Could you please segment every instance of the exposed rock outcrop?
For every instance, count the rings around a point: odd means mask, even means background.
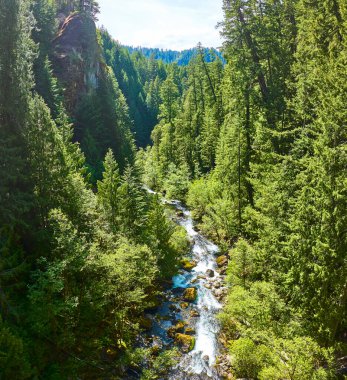
[[[76,105],[81,97],[90,91],[97,88],[102,68],[102,55],[98,44],[95,23],[90,17],[79,13],[75,13],[68,16],[62,24],[56,37],[53,42],[53,55],[51,58],[55,75],[64,89],[64,95],[67,109],[73,113]]]

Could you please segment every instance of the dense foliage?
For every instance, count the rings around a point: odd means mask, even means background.
[[[149,58],[153,57],[154,59],[163,61],[165,63],[176,63],[180,66],[186,66],[199,52],[198,48],[193,48],[180,51],[171,50],[155,48],[124,46],[130,53],[137,52],[141,52],[145,57]],[[205,61],[210,62],[214,60],[214,56],[217,55],[222,59],[222,54],[217,50],[213,48],[203,48]]]
[[[336,378],[336,359],[346,353],[347,243],[346,145],[347,51],[347,12],[345,0],[225,0],[222,33],[224,40],[223,54],[199,46],[183,53],[121,46],[104,29],[96,30],[95,22],[99,8],[95,0],[0,0],[0,255],[0,379],[66,379],[127,378],[127,368],[150,363],[142,372],[144,380],[164,376],[165,367],[174,363],[175,352],[168,351],[156,357],[145,349],[135,349],[137,336],[146,325],[143,311],[155,306],[162,281],[175,274],[180,257],[189,249],[184,230],[174,224],[158,197],[145,191],[142,183],[188,204],[201,230],[215,240],[229,261],[227,278],[229,293],[220,318],[234,376],[239,378],[308,380]]]
[[[227,340],[231,340],[230,349],[234,374],[241,378],[278,379],[325,379],[334,377],[333,356],[345,353],[347,273],[346,201],[346,100],[347,15],[344,1],[320,1],[292,0],[282,2],[225,0],[223,18],[224,54],[228,62],[224,69],[219,59],[211,63],[205,62],[203,54],[189,62],[182,92],[174,75],[168,76],[161,88],[160,120],[152,133],[153,147],[139,153],[145,168],[144,181],[151,186],[187,202],[202,230],[216,240],[229,257],[229,294],[226,305],[220,316]]]
[[[87,20],[95,16],[86,2],[55,2],[48,0],[38,0],[33,3],[27,0],[0,0],[0,20],[2,28],[0,39],[0,258],[0,379],[18,379],[117,378],[124,375],[124,363],[135,362],[133,346],[141,327],[143,311],[155,302],[160,280],[171,276],[175,271],[178,260],[188,247],[185,235],[170,219],[157,197],[151,196],[143,189],[139,179],[139,169],[134,161],[132,139],[130,131],[132,126],[127,104],[111,69],[100,59],[102,70],[97,88],[92,87],[82,99],[75,119],[71,119],[66,107],[66,97],[53,73],[50,60],[51,38],[57,31],[56,12],[78,10],[85,12],[79,20]],[[88,172],[91,165],[102,172],[99,180],[92,189]],[[82,136],[81,146],[87,153],[88,167],[78,143],[73,140]],[[72,8],[77,3],[85,8]]]

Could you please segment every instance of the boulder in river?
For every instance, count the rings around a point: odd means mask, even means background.
[[[195,318],[195,317],[199,317],[200,315],[198,311],[194,309],[193,308],[190,312],[190,317]]]
[[[175,327],[176,326],[171,326],[171,327],[167,329],[167,333],[168,337],[173,338],[174,338],[176,334]]]
[[[176,325],[175,326],[176,331],[179,332],[183,332],[184,328],[186,324],[184,321],[178,321]]]
[[[207,277],[213,278],[215,274],[213,270],[211,269],[207,269],[206,273]]]
[[[170,327],[167,331],[167,335],[172,338],[174,338],[175,337],[177,333],[183,333],[185,325],[185,322],[181,321],[178,321],[176,324],[176,325]]]
[[[220,268],[226,265],[228,261],[227,256],[223,255],[221,256],[219,256],[216,260],[218,267],[220,267]]]
[[[192,271],[193,268],[196,267],[197,263],[195,261],[191,261],[187,259],[182,259],[180,262],[182,268],[187,271],[189,272]]]
[[[175,343],[180,346],[183,352],[189,352],[193,350],[195,345],[195,338],[192,336],[184,334],[178,333],[175,337]]]
[[[179,217],[184,217],[184,212],[183,211],[178,209],[177,211],[176,209],[176,215]]]
[[[188,335],[193,335],[197,332],[196,331],[195,329],[191,327],[187,327],[185,331],[185,334]]]
[[[197,296],[197,289],[195,287],[191,287],[186,289],[183,294],[183,300],[189,302],[194,302],[196,300]]]

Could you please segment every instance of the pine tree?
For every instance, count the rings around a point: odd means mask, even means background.
[[[161,101],[159,118],[165,122],[165,123],[172,124],[178,112],[178,102],[179,92],[176,83],[175,83],[173,75],[170,75],[163,83],[161,87],[160,92]]]
[[[146,212],[146,205],[144,191],[141,187],[136,169],[128,164],[121,178],[121,185],[119,189],[119,197],[120,201],[119,210],[120,215],[122,232],[127,236],[134,238],[140,238],[147,219]]]
[[[119,227],[119,215],[120,201],[120,176],[117,162],[115,161],[114,156],[110,149],[105,156],[103,177],[102,181],[98,181],[98,199],[101,204],[106,215],[108,221],[113,232],[116,232]]]

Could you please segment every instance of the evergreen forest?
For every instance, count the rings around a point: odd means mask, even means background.
[[[209,379],[298,380],[347,379],[347,0],[223,0],[224,17],[219,26],[223,46],[218,50],[198,44],[184,52],[124,46],[104,28],[96,27],[100,7],[96,0],[0,0],[0,380],[73,380],[78,379],[205,380]],[[187,362],[199,340],[199,279],[206,288],[213,287],[220,306],[215,316],[218,331],[214,334],[218,349],[214,363],[205,355],[206,371],[174,372],[175,364]],[[196,242],[181,220],[189,214],[194,222],[195,236],[203,236],[218,247],[214,257],[215,269],[193,279],[197,264],[190,255]],[[160,313],[170,291],[177,302],[169,306],[171,312],[189,310],[190,320],[176,320],[168,330],[169,344],[157,343],[154,320],[166,321]],[[179,275],[189,276],[192,285],[184,289],[173,284]],[[207,277],[214,277],[218,284],[210,285]]]

